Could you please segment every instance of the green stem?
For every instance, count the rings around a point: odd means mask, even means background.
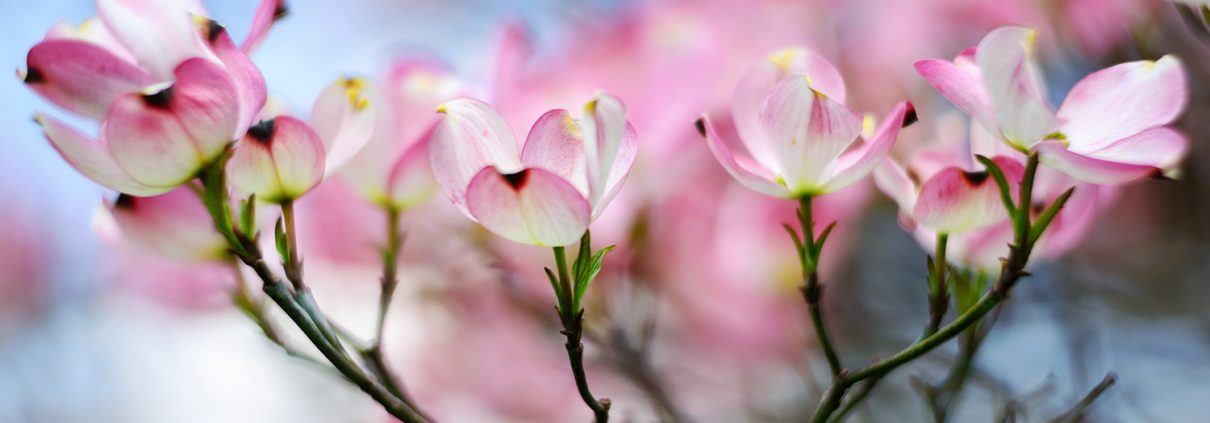
[[[293,203],[292,199],[281,203],[282,218],[284,222],[284,231],[287,241],[287,257],[283,257],[288,274],[296,272],[299,274],[289,278],[294,285],[295,291],[300,291],[303,289],[301,276],[301,264],[298,252]]]
[[[948,234],[941,233],[937,235],[935,253],[933,264],[933,275],[930,275],[929,286],[929,320],[921,337],[926,337],[936,332],[940,326],[948,307],[949,301],[947,282],[947,272],[948,268],[947,255]]]
[[[817,270],[822,246],[816,243],[814,231],[812,196],[804,196],[800,198],[799,216],[804,247],[800,249],[800,262],[802,267],[804,284],[800,289],[807,304],[810,318],[816,335],[830,368],[833,378],[837,378],[841,375],[843,368],[826,326],[820,304],[822,292]]]
[[[367,348],[358,350],[364,360],[369,371],[375,375],[394,394],[415,407],[415,403],[410,397],[400,381],[393,374],[387,364],[383,350],[383,344],[386,320],[398,282],[397,272],[398,264],[398,257],[402,244],[402,239],[399,227],[400,209],[390,207],[385,210],[387,225],[387,240],[382,252],[383,268],[379,301],[379,307],[373,344]]]
[[[326,317],[321,311],[310,289],[305,283],[303,276],[303,266],[297,244],[297,232],[295,228],[295,214],[292,200],[287,200],[281,204],[282,218],[284,226],[284,235],[287,241],[286,255],[283,259],[283,267],[287,278],[293,286],[295,301],[306,313],[330,343],[338,348],[343,348],[339,337]]]
[[[292,293],[289,286],[281,281],[266,264],[263,254],[251,235],[238,233],[231,224],[231,215],[223,167],[224,161],[220,160],[202,172],[200,178],[203,184],[202,199],[211,215],[217,231],[228,239],[229,246],[236,257],[255,272],[263,284],[262,289],[266,294],[304,334],[328,362],[347,379],[384,407],[388,413],[406,423],[426,423],[430,421],[404,401],[394,395],[386,388],[363,371],[341,348],[330,342]]]
[[[557,270],[559,286],[558,299],[560,316],[562,322],[565,327],[570,325],[573,318],[578,311],[572,309],[574,292],[570,278],[566,258],[565,247],[561,246],[553,247]]]
[[[583,359],[584,346],[582,342],[583,330],[583,310],[572,310],[573,294],[564,248],[560,246],[553,248],[556,261],[560,290],[559,306],[560,316],[564,329],[560,332],[566,336],[565,348],[568,354],[570,364],[577,388],[582,400],[593,411],[595,423],[608,423],[611,400],[604,398],[599,400],[591,393],[584,368]]]

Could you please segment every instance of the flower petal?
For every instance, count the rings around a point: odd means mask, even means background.
[[[826,178],[836,158],[851,145],[861,132],[862,118],[841,104],[833,101],[824,94],[812,88],[807,74],[785,79],[779,83],[767,100],[761,115],[761,122],[780,164],[779,168],[788,188],[795,194],[818,194],[823,189]]]
[[[887,117],[869,142],[865,142],[859,147],[844,153],[837,159],[834,168],[836,173],[828,180],[824,188],[824,192],[832,192],[845,188],[870,173],[878,164],[889,153],[897,138],[900,130],[909,118],[915,119],[914,105],[904,100]]]
[[[357,154],[374,136],[378,123],[376,118],[381,114],[378,109],[384,106],[381,93],[375,85],[367,79],[355,77],[342,77],[333,82],[317,97],[311,112],[311,121],[323,142],[327,154],[326,173],[332,174]],[[387,126],[389,122],[380,122]]]
[[[540,246],[563,246],[576,242],[586,230],[591,217],[591,208],[587,200],[570,184],[553,173],[542,169],[530,168],[509,174],[501,174],[496,167],[488,167],[479,172],[472,180],[466,192],[467,205],[471,215],[485,227],[495,233],[514,242]]]
[[[590,203],[595,204],[599,203],[606,190],[606,184],[610,177],[609,172],[613,169],[621,145],[626,137],[629,125],[626,119],[626,108],[618,98],[607,93],[598,93],[595,98],[585,105],[582,126],[586,144],[585,153],[587,160],[587,169]],[[629,163],[624,167],[629,170]]]
[[[140,94],[129,94],[118,99],[110,108],[103,129],[110,151],[117,163],[135,180],[150,186],[175,186],[191,179],[200,167],[217,157],[232,140],[231,136],[238,124],[238,106],[235,92],[231,81],[220,67],[207,59],[195,58],[186,61],[176,68],[176,84]]]
[[[243,131],[254,123],[266,103],[267,95],[266,83],[260,71],[246,54],[236,46],[223,26],[212,20],[205,18],[198,18],[197,23],[207,46],[226,70],[234,84],[239,101],[239,125],[236,131],[232,135],[231,139],[237,139],[243,136]]]
[[[320,183],[323,177],[324,153],[323,146],[318,136],[303,122],[288,116],[280,116],[271,120],[263,121],[249,129],[248,133],[237,145],[227,166],[229,176],[232,186],[245,192],[256,194],[259,199],[270,202],[280,202],[298,198]]]
[[[187,58],[205,56],[205,47],[193,27],[191,15],[206,15],[199,2],[190,0],[180,1],[146,0],[97,0],[97,12],[110,31],[138,60],[140,65],[150,70],[152,74],[164,79],[171,77],[176,66]]]
[[[155,78],[139,67],[122,59],[99,45],[83,41],[63,39],[53,39],[38,43],[28,52],[27,69],[21,76],[26,85],[51,102],[70,111],[89,117],[99,119],[103,117],[110,103],[121,95],[137,91],[155,82]]]
[[[185,60],[175,71],[176,81],[171,90],[168,106],[191,137],[198,148],[203,160],[209,161],[218,155],[243,132],[242,114],[237,84],[220,66],[208,60],[200,58]]]
[[[273,24],[287,15],[289,10],[286,4],[285,0],[262,0],[257,8],[248,34],[243,41],[240,48],[245,53],[250,54],[258,47],[260,43],[268,33]]]
[[[933,59],[917,61],[914,68],[944,97],[961,110],[969,115],[982,125],[993,130],[997,128],[992,110],[991,101],[977,69],[971,66],[963,66],[948,61]]]
[[[843,80],[839,72],[825,59],[805,49],[791,48],[772,54],[745,75],[737,87],[733,96],[732,109],[733,118],[742,141],[753,158],[769,169],[779,171],[775,153],[773,148],[768,141],[760,122],[760,115],[766,100],[777,84],[790,75],[805,73],[809,75],[813,87],[841,103],[845,102],[846,92]]]
[[[191,180],[206,161],[188,132],[169,108],[158,104],[159,99],[170,95],[170,87],[162,91],[149,94],[130,94],[120,98],[111,106],[102,131],[103,136],[107,141],[108,149],[114,160],[132,179],[149,186],[176,186]]]
[[[511,129],[491,106],[479,100],[463,98],[443,103],[437,110],[444,115],[433,134],[430,147],[430,158],[435,177],[445,193],[456,206],[468,213],[465,193],[472,178],[486,167],[494,166],[505,174],[516,173],[522,169],[515,139]]]
[[[593,213],[592,218],[595,220],[618,193],[630,171],[638,152],[637,139],[637,133],[628,121],[624,133],[616,154],[601,195],[593,204]]]
[[[1085,182],[1096,184],[1120,184],[1156,174],[1159,170],[1155,166],[1125,163],[1117,161],[1100,159],[1075,153],[1069,150],[1059,142],[1051,140],[1040,143],[1034,149],[1039,155],[1039,162]]]
[[[137,59],[115,38],[113,34],[99,18],[91,17],[85,19],[77,26],[62,22],[55,24],[44,37],[44,41],[53,40],[75,40],[88,42],[100,46],[128,63],[137,64]]]
[[[918,194],[916,184],[911,178],[903,167],[893,160],[883,160],[873,171],[875,185],[886,195],[896,202],[902,213],[911,214],[914,208]]]
[[[429,161],[429,136],[425,135],[421,141],[413,144],[398,160],[390,171],[388,183],[389,195],[389,206],[401,209],[407,209],[425,203],[437,190],[437,185]]]
[[[587,198],[589,193],[585,137],[579,125],[566,110],[557,109],[548,111],[537,120],[531,129],[522,150],[521,162],[524,167],[545,169],[557,175],[570,183]]]
[[[991,101],[1001,135],[1011,144],[1027,148],[1032,146],[1053,132],[1058,126],[1057,118],[1045,100],[1045,95],[1031,56],[1036,33],[1030,29],[1018,27],[1002,27],[991,32],[981,41],[976,50],[976,61],[985,87]]]
[[[912,210],[912,217],[922,226],[938,232],[947,234],[962,233],[987,227],[1008,218],[997,183],[986,171],[972,172],[956,167],[951,167],[938,172],[921,185],[920,191]],[[995,161],[1010,181],[1010,190],[1019,180],[1024,169],[1018,161],[1005,157],[996,157]]]
[[[1181,131],[1168,127],[1160,127],[1146,130],[1103,147],[1088,154],[1088,156],[1104,160],[1109,160],[1124,163],[1153,166],[1167,173],[1175,170],[1180,161],[1188,154],[1190,145],[1189,140]]]
[[[1077,83],[1068,94],[1058,113],[1059,118],[1066,121],[1061,130],[1071,150],[1082,153],[1086,153],[1147,129],[1162,126],[1171,122],[1183,111],[1188,99],[1187,79],[1180,60],[1169,54],[1157,61],[1142,61],[1119,64],[1099,71],[1089,75]]]
[[[118,166],[104,144],[99,142],[58,120],[38,113],[34,119],[41,126],[46,137],[63,158],[80,173],[92,180],[106,187],[120,192],[140,196],[156,195],[171,190],[173,187],[151,187],[135,181]]]
[[[699,133],[705,138],[712,153],[728,173],[743,185],[748,188],[766,195],[782,198],[793,198],[792,194],[786,187],[775,182],[769,177],[762,176],[740,165],[731,151],[714,129],[707,116],[703,115],[696,123]],[[763,173],[769,174],[769,170],[764,170]]]
[[[209,213],[190,188],[181,187],[160,195],[142,198],[120,195],[107,208],[121,234],[122,240],[130,243],[137,247],[172,259],[186,261],[216,261],[229,259],[226,239],[215,230]]]

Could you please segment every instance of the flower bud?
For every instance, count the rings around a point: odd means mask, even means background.
[[[237,145],[227,166],[230,183],[236,189],[253,194],[265,201],[279,203],[297,199],[320,183],[323,177],[325,154],[324,147],[318,136],[303,121],[287,116],[281,116],[276,118],[262,121],[250,128],[245,136]]]

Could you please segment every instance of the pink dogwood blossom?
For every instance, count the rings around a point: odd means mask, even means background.
[[[438,182],[451,201],[470,217],[497,234],[516,242],[541,246],[564,246],[575,242],[618,192],[634,160],[637,149],[635,133],[627,121],[625,108],[618,98],[602,92],[585,105],[583,119],[576,121],[566,110],[556,109],[543,114],[533,126],[520,152],[511,129],[491,106],[479,100],[464,98],[445,103],[437,110],[445,116],[434,131],[430,153],[433,170]]]
[[[1180,60],[1170,55],[1155,61],[1139,61],[1120,64],[1093,73],[1076,83],[1056,113],[1046,101],[1045,86],[1033,60],[1035,32],[1019,27],[1003,27],[990,32],[976,47],[966,50],[951,62],[934,59],[917,61],[916,68],[941,94],[987,129],[1017,150],[1038,152],[1041,162],[1086,182],[1101,184],[1123,183],[1157,173],[1173,176],[1180,160],[1188,153],[1188,140],[1184,134],[1167,126],[1184,111],[1188,95],[1187,78]]]
[[[241,137],[265,102],[266,90],[263,77],[244,52],[238,48],[221,25],[207,18],[199,3],[140,0],[99,0],[97,6],[100,18],[89,19],[77,28],[64,24],[56,25],[29,51],[26,69],[17,73],[26,85],[52,103],[68,111],[100,122],[100,132],[95,138],[43,113],[35,117],[53,146],[74,167],[89,178],[109,188],[133,195],[151,195],[167,192],[193,178],[199,169],[219,156],[231,142]],[[272,20],[257,25],[249,39],[262,38]],[[260,9],[278,9],[278,1],[265,0]]]
[[[847,187],[869,173],[891,149],[901,127],[915,119],[912,104],[905,101],[896,106],[869,140],[855,146],[854,142],[872,125],[843,104],[846,94],[843,81],[838,71],[823,58],[805,50],[790,49],[773,54],[746,75],[737,88],[733,100],[733,116],[741,139],[751,155],[751,159],[733,154],[716,132],[705,115],[698,122],[698,129],[707,140],[711,150],[726,170],[742,184],[753,190],[772,196],[786,198],[825,194]]]

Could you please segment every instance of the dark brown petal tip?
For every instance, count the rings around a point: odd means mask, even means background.
[[[904,119],[902,125],[905,128],[913,124],[918,121],[918,116],[915,108],[913,104],[909,101],[907,104],[907,108]]]
[[[705,123],[703,118],[698,118],[694,123],[695,127],[697,131],[702,137],[706,137],[706,132]]]
[[[220,24],[215,20],[206,18],[203,29],[202,29],[204,38],[210,43],[214,43],[225,30],[225,27]]]
[[[130,209],[134,208],[136,204],[135,197],[123,193],[118,195],[113,204],[113,209]]]
[[[45,74],[38,68],[30,66],[27,70],[23,79],[24,84],[35,84],[40,83],[45,81]]]
[[[988,180],[989,173],[985,171],[981,171],[977,172],[962,172],[963,177],[967,182],[973,186],[977,186],[981,185]]]
[[[524,187],[528,179],[529,169],[525,169],[514,173],[501,175],[507,184],[508,183],[514,190],[518,191]]]
[[[267,120],[263,120],[250,127],[247,132],[248,137],[263,144],[267,145],[271,143],[275,133],[275,119],[269,119]]]
[[[170,85],[156,92],[142,95],[142,99],[147,106],[154,108],[165,109],[169,109],[171,105],[173,94],[173,86]]]
[[[285,1],[279,1],[276,6],[274,11],[273,20],[276,21],[284,18],[289,15],[290,11],[289,7]]]

